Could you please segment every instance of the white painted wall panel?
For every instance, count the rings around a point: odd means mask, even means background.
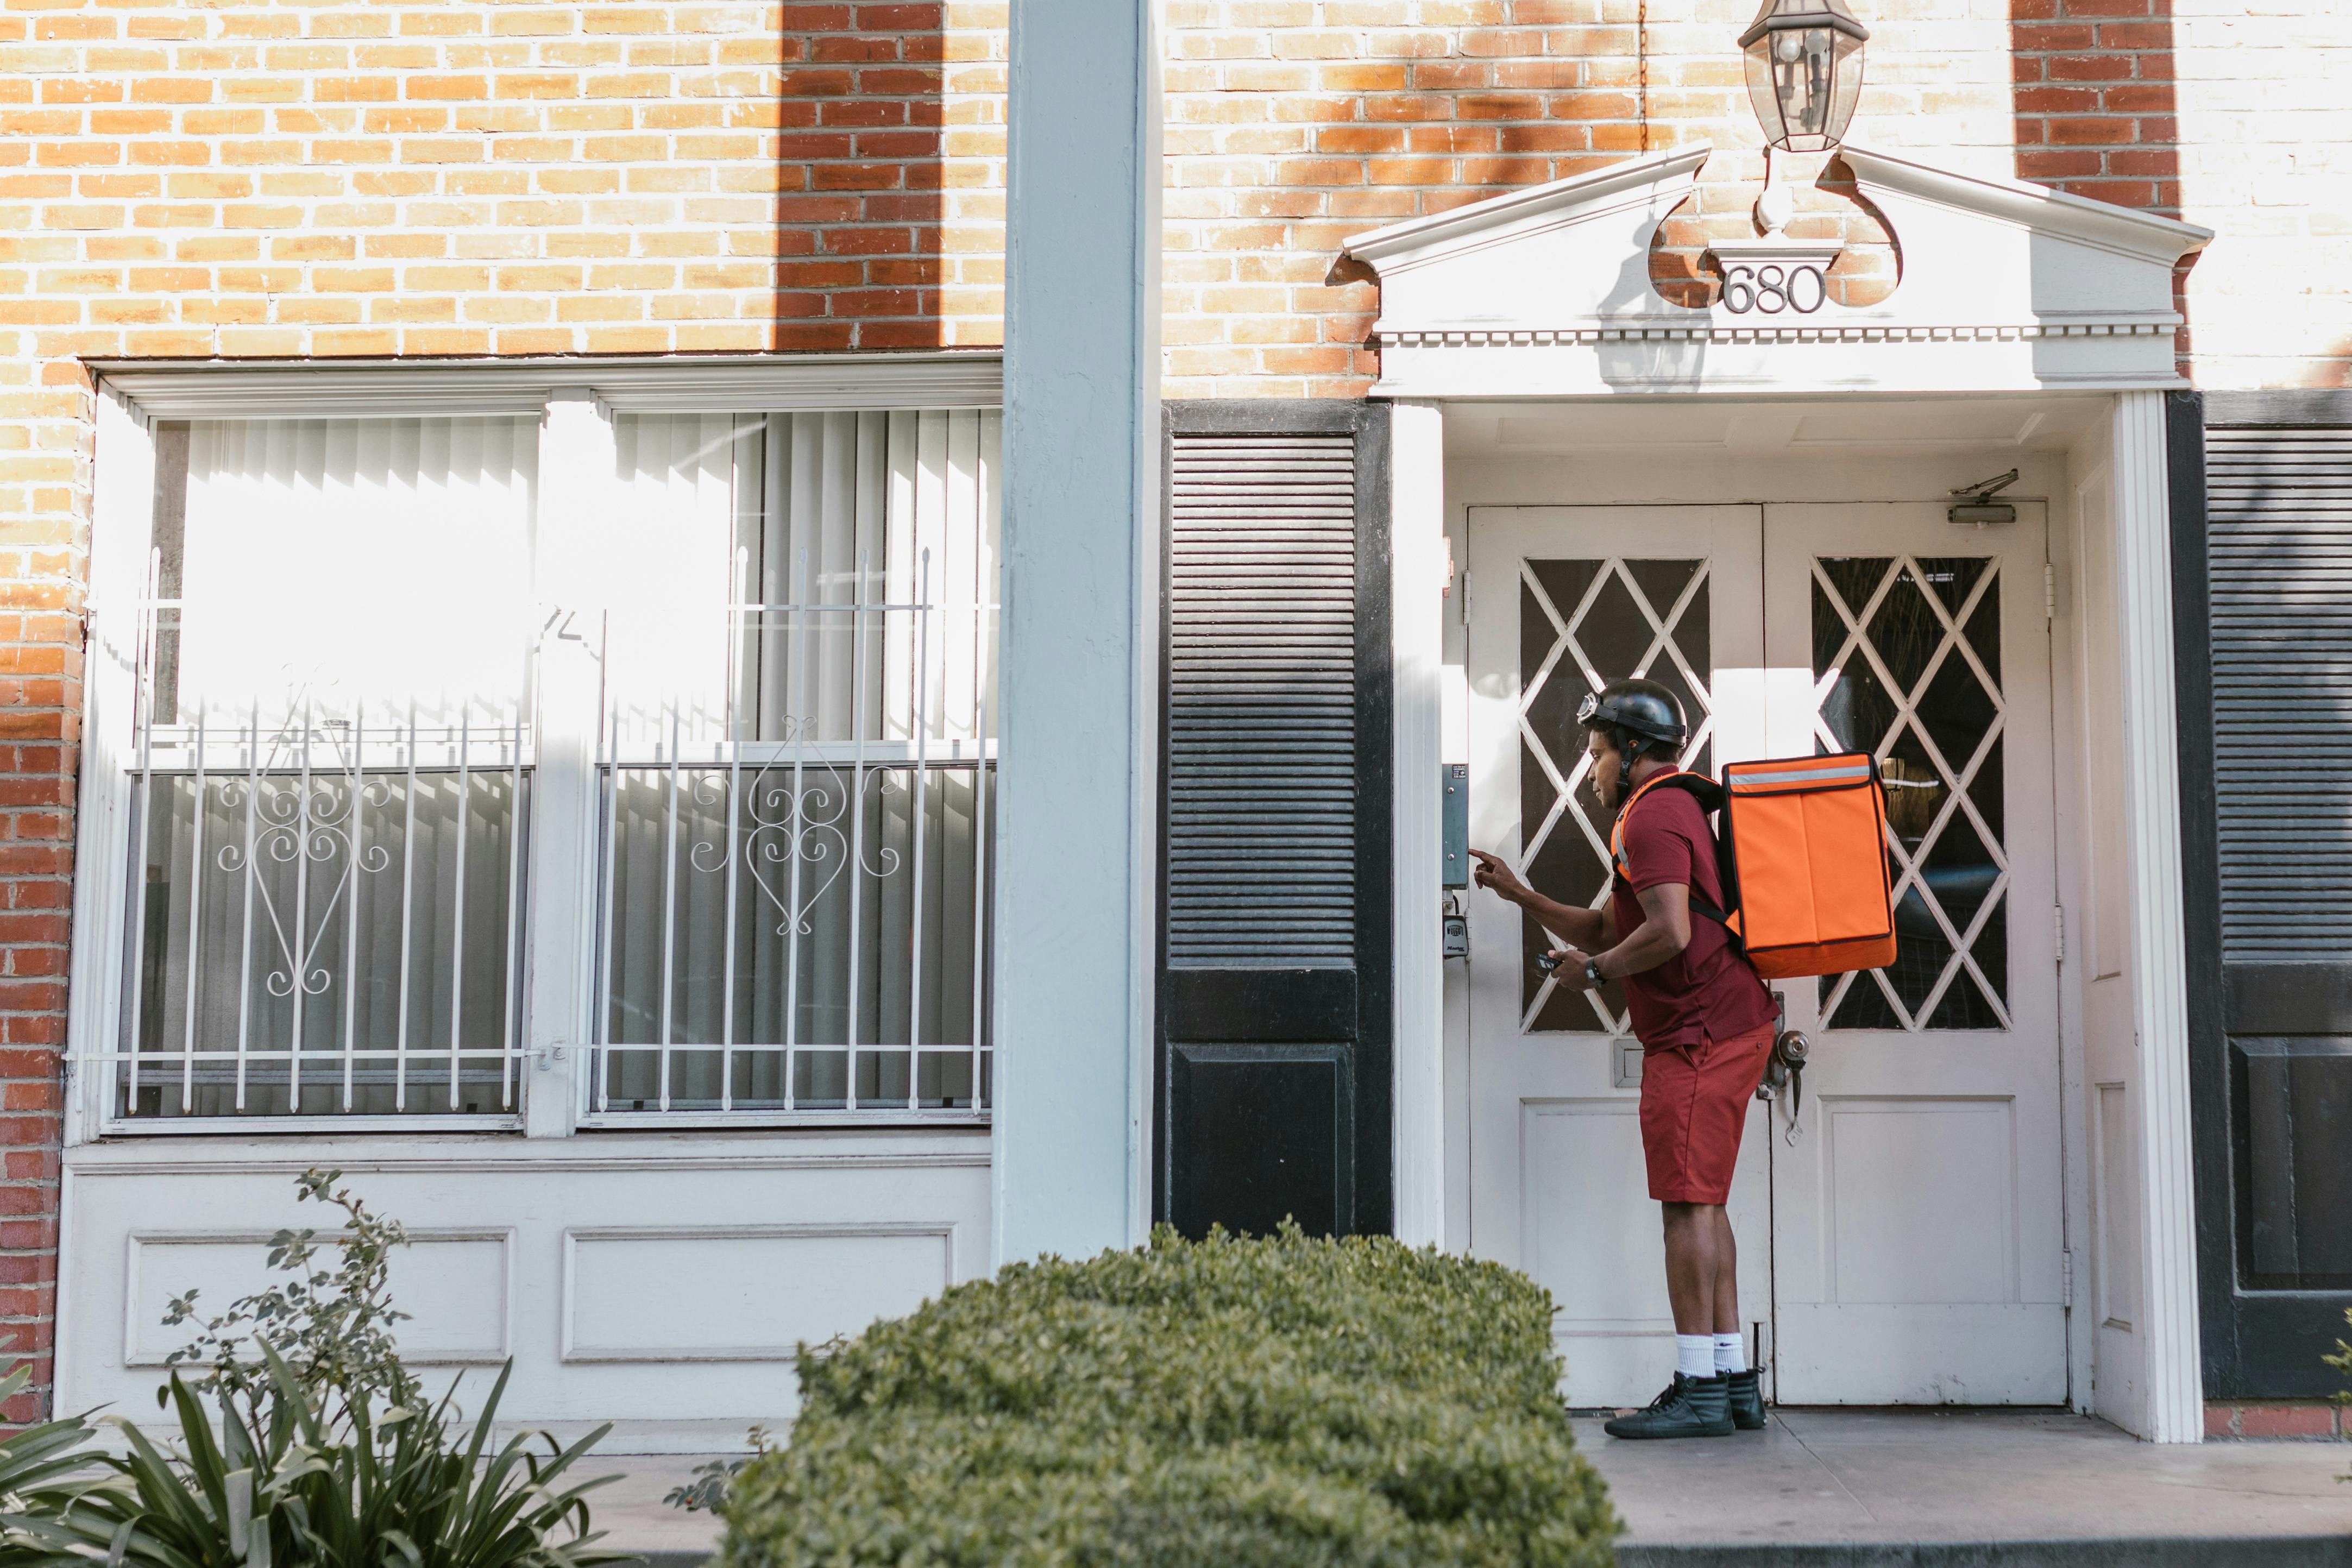
[[[151,1141],[82,1145],[68,1155],[58,1358],[59,1407],[106,1406],[142,1421],[153,1419],[161,1357],[177,1340],[159,1322],[169,1297],[193,1285],[210,1312],[261,1280],[267,1238],[278,1228],[328,1227],[335,1216],[295,1200],[294,1176],[309,1166],[336,1167],[376,1211],[403,1220],[420,1239],[394,1261],[394,1303],[416,1316],[399,1332],[436,1392],[462,1368],[461,1403],[479,1399],[504,1354],[515,1364],[501,1420],[568,1431],[614,1419],[614,1451],[701,1451],[740,1446],[750,1425],[786,1423],[797,1410],[793,1350],[900,1313],[989,1269],[989,1169],[985,1132],[679,1136],[586,1135],[562,1142],[460,1137],[249,1142],[215,1149]]]
[[[394,1256],[391,1281],[400,1309],[411,1317],[394,1330],[406,1359],[420,1366],[499,1362],[510,1353],[510,1232],[411,1233],[411,1246]],[[271,1230],[134,1231],[126,1246],[124,1365],[163,1367],[167,1355],[194,1336],[194,1323],[171,1328],[162,1322],[170,1301],[194,1289],[198,1319],[218,1318],[239,1298],[289,1279],[266,1266]],[[333,1268],[331,1230],[321,1237],[319,1267]]]
[[[850,1326],[905,1315],[953,1281],[953,1227],[916,1222],[905,1226],[591,1228],[567,1231],[563,1344],[566,1362],[793,1361],[800,1343],[821,1343]],[[648,1285],[690,1281],[691,1311],[680,1312],[680,1292]]]

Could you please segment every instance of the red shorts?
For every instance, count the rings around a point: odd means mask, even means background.
[[[1658,1201],[1721,1205],[1727,1199],[1748,1104],[1765,1069],[1777,1030],[1768,1024],[1719,1041],[1704,1036],[1694,1044],[1646,1049],[1644,1053],[1639,1113],[1651,1197]]]

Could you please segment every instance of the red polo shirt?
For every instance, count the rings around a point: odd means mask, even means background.
[[[1648,1051],[1696,1043],[1703,1034],[1721,1042],[1775,1021],[1770,995],[1723,925],[1692,910],[1689,942],[1683,952],[1647,972],[1623,977],[1634,1031]],[[1724,903],[1713,837],[1698,802],[1684,789],[1663,786],[1640,796],[1627,815],[1622,838],[1627,873],[1612,881],[1612,912],[1619,942],[1627,939],[1646,919],[1637,895],[1651,887],[1680,883],[1719,909]]]

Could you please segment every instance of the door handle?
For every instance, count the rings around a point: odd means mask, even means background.
[[[1789,1126],[1784,1138],[1793,1147],[1801,1135],[1801,1116],[1803,1071],[1810,1053],[1810,1040],[1804,1033],[1789,1029],[1777,1032],[1756,1097],[1769,1103],[1786,1094],[1789,1107]]]

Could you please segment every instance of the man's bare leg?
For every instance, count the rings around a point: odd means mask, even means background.
[[[1736,1429],[1728,1406],[1728,1379],[1716,1371],[1713,1333],[1719,1285],[1727,1267],[1720,1245],[1727,1232],[1720,1205],[1670,1202],[1661,1204],[1668,1291],[1676,1330],[1676,1375],[1675,1383],[1648,1408],[1619,1416],[1603,1425],[1608,1435],[1623,1439],[1725,1436]]]
[[[1738,1302],[1736,1242],[1726,1207],[1716,1207],[1711,1209],[1717,1231],[1717,1267],[1713,1301],[1713,1331],[1717,1335],[1743,1333]]]
[[[1676,1333],[1682,1335],[1712,1335],[1717,1330],[1720,1303],[1730,1290],[1730,1270],[1726,1266],[1729,1228],[1722,1206],[1666,1202],[1662,1207],[1668,1293]],[[1735,1293],[1728,1301],[1736,1321],[1737,1306]]]

